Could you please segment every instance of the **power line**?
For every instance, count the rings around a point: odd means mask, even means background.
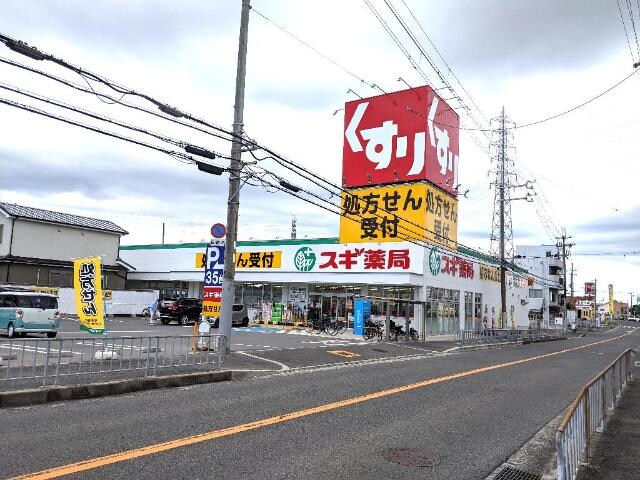
[[[636,43],[636,46],[638,53],[640,59],[640,43],[639,43],[635,24],[633,7],[631,1],[632,0],[626,0],[628,10],[635,39]]]
[[[0,40],[9,45],[15,50],[37,60],[51,60],[58,64],[92,80],[98,81],[106,85],[118,93],[136,96],[147,100],[157,106],[162,112],[177,118],[185,118],[223,133],[237,139],[251,151],[253,147],[257,147],[286,162],[293,163],[288,160],[254,141],[249,141],[215,125],[178,110],[145,94],[134,91],[114,83],[98,75],[89,72],[50,55],[41,52],[33,47],[28,46],[22,42],[18,42],[0,34]],[[6,100],[3,103],[83,128],[124,140],[169,154],[179,159],[184,159],[192,163],[198,163],[195,159],[180,152],[174,152],[119,135],[86,125],[24,105]],[[123,104],[122,100],[96,93],[91,89],[94,94],[110,99],[119,104]],[[452,242],[473,252],[476,250],[458,242]],[[399,219],[409,223],[413,223],[396,215],[388,211]],[[296,167],[310,173],[312,173],[297,164]],[[445,249],[455,254],[460,254],[456,251]],[[421,226],[417,226],[424,230],[428,230]],[[16,44],[21,48],[16,50]],[[28,49],[26,54],[24,48]],[[9,61],[4,63],[14,63]],[[318,178],[322,178],[314,174]]]
[[[573,252],[573,256],[632,256],[639,255],[640,251],[629,251],[625,252]]]
[[[636,64],[635,63],[635,58],[632,50],[631,45],[627,31],[626,24],[623,17],[622,11],[619,0],[616,0],[619,11],[622,24],[628,46],[632,59],[632,63]]]
[[[540,124],[560,117],[577,110],[589,104],[605,95],[613,90],[622,84],[638,72],[638,67],[633,72],[622,79],[604,91],[593,97],[569,109],[554,115],[535,121],[519,125],[519,126],[514,127],[520,129]]]
[[[103,130],[96,127],[78,122],[65,117],[50,113],[40,109],[4,98],[0,97],[0,103],[32,113],[78,127],[104,135],[131,143],[169,155],[178,160],[184,163],[190,163],[195,164],[202,163],[191,156],[180,152],[165,149],[161,147],[144,142],[109,131]],[[227,168],[215,166],[223,170],[229,170]]]
[[[0,56],[0,62],[33,73],[51,80],[81,92],[96,96],[100,100],[106,99],[110,100],[109,104],[117,104],[133,110],[145,113],[170,122],[190,128],[226,141],[232,141],[232,133],[220,128],[216,130],[225,133],[227,136],[222,135],[209,131],[180,119],[151,110],[116,98],[107,94],[98,92],[62,78]]]
[[[401,0],[403,4],[410,14],[413,19],[429,42],[451,74],[460,86],[482,117],[488,122],[488,120],[486,116],[479,107],[476,103],[471,95],[466,89],[462,83],[455,74],[430,37],[422,26],[421,22],[417,18],[411,9],[405,1],[406,0]]]
[[[164,142],[183,148],[193,150],[197,150],[205,154],[206,158],[223,158],[228,159],[228,157],[201,147],[154,132],[108,117],[55,100],[11,85],[0,82],[0,88],[15,93],[61,108],[81,114],[97,120],[101,121],[153,137]]]

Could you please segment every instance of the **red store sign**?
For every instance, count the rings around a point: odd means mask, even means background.
[[[345,125],[343,151],[343,187],[347,188],[374,185],[427,180],[452,195],[457,196],[455,188],[458,182],[459,133],[459,116],[428,86],[405,90],[345,103]]]

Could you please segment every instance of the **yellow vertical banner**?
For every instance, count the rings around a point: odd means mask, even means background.
[[[103,334],[105,330],[101,266],[101,261],[100,257],[89,257],[74,260],[74,276],[73,280],[76,309],[80,324],[80,329],[95,334]]]

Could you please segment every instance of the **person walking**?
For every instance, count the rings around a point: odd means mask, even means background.
[[[158,311],[160,303],[160,300],[161,299],[157,298],[151,303],[149,311],[150,309],[149,325],[155,325],[158,314]]]

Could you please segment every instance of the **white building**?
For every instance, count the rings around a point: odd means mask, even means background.
[[[563,288],[564,276],[562,259],[556,245],[540,245],[538,246],[516,246],[516,254],[514,260],[516,264],[531,273],[535,279],[535,285],[531,286],[529,292],[529,308],[532,321],[540,322],[542,327],[547,328],[555,323],[555,319],[562,316],[565,302]]]
[[[434,249],[428,250],[408,242],[365,244],[339,244],[337,238],[249,241],[238,241],[236,256],[236,302],[245,304],[254,317],[269,317],[270,305],[281,304],[294,318],[306,312],[323,313],[342,319],[351,319],[354,298],[367,296],[373,299],[372,314],[382,315],[385,301],[392,298],[390,310],[395,321],[403,321],[408,312],[415,328],[426,335],[452,332],[461,329],[481,328],[484,319],[488,328],[500,328],[500,282],[496,259],[488,256],[478,256],[461,249],[456,256]],[[202,257],[206,249],[206,243],[184,243],[165,245],[141,245],[121,246],[120,253],[121,258],[136,269],[128,275],[127,288],[160,290],[164,297],[182,296],[201,297],[204,272]],[[529,301],[526,272],[520,270],[506,274],[508,282],[506,328],[528,328]]]

